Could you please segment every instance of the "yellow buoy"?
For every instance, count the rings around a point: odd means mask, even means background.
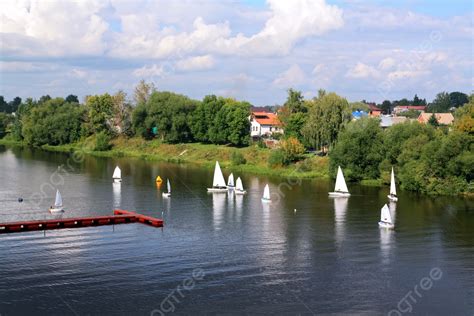
[[[157,176],[156,179],[157,184],[158,183],[162,183],[162,180],[160,176]]]

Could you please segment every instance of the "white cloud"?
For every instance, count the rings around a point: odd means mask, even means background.
[[[106,4],[99,1],[76,1],[78,2],[54,0],[43,1],[37,0],[26,0],[22,1],[6,0],[0,2],[0,24],[2,47],[2,54],[18,56],[60,56],[83,55],[101,55],[105,49],[105,44],[103,40],[103,36],[109,26],[98,13]]]
[[[176,68],[183,71],[202,70],[210,69],[215,65],[215,61],[214,58],[210,55],[202,55],[204,56],[199,56],[187,58],[188,59],[179,60],[176,64]]]
[[[373,67],[360,62],[358,62],[355,66],[348,70],[347,74],[346,72],[346,77],[351,78],[370,78],[377,77],[379,74],[377,70]]]
[[[381,60],[378,66],[378,68],[382,70],[386,70],[390,69],[394,67],[396,63],[395,59],[391,58],[392,57],[388,57]]]
[[[296,63],[289,68],[285,71],[280,74],[273,82],[273,84],[280,87],[289,88],[301,84],[306,80],[306,76],[303,70]]]
[[[162,65],[153,64],[149,66],[144,66],[133,71],[133,74],[135,77],[144,78],[162,77],[168,73],[168,70]]]

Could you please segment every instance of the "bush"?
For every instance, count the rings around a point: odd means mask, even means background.
[[[233,151],[231,155],[231,160],[233,165],[239,165],[246,164],[246,160],[242,153],[238,151]]]
[[[284,155],[284,158],[287,164],[291,162],[297,161],[305,151],[304,147],[298,139],[294,137],[290,137],[280,142],[281,149]]]
[[[288,164],[288,162],[285,158],[285,156],[284,152],[280,149],[276,150],[273,150],[269,157],[268,162],[268,163],[270,167],[274,167],[286,165]]]
[[[103,132],[99,132],[96,137],[96,142],[94,150],[97,151],[105,151],[110,149],[111,148],[110,139],[109,135],[106,132],[102,131]]]

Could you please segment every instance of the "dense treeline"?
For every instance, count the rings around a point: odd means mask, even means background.
[[[395,167],[401,187],[408,190],[438,194],[451,194],[463,192],[472,192],[474,177],[474,97],[459,92],[441,93],[430,104],[416,95],[413,100],[385,101],[381,106],[389,112],[397,105],[425,105],[438,112],[454,111],[455,121],[454,126],[440,126],[433,116],[426,126],[415,121],[395,125],[383,131],[378,119],[368,118],[353,121],[351,114],[354,110],[367,110],[369,105],[366,101],[350,103],[344,98],[334,93],[320,90],[317,96],[306,100],[300,92],[289,88],[286,102],[276,109],[285,134],[273,137],[280,139],[279,146],[272,150],[267,163],[272,167],[285,165],[311,158],[310,152],[315,151],[323,155],[329,152],[330,170],[333,175],[337,166],[342,165],[348,181],[373,180],[388,182],[391,166]],[[51,98],[48,94],[36,100],[29,98],[23,101],[18,97],[8,103],[0,96],[0,138],[6,136],[35,146],[71,144],[92,136],[96,143],[93,150],[108,150],[111,146],[109,141],[116,136],[156,139],[168,143],[196,142],[240,146],[251,144],[249,119],[251,104],[209,94],[201,101],[171,92],[159,91],[152,85],[142,81],[137,86],[131,101],[122,90],[117,93],[87,96],[81,104],[76,96],[70,95],[64,98]],[[245,159],[236,153],[232,159],[244,163]],[[409,113],[409,117],[416,118],[417,113]],[[264,142],[258,142],[257,146],[265,147]]]

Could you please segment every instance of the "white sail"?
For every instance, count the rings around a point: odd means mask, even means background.
[[[390,194],[396,196],[397,194],[396,192],[395,179],[393,167],[392,166],[391,177]]]
[[[386,203],[382,208],[381,211],[381,222],[383,222],[393,224],[393,223],[390,211]]]
[[[335,192],[340,192],[347,193],[349,192],[343,175],[342,170],[339,165],[338,169],[336,181],[335,186]]]
[[[216,162],[214,174],[213,183],[213,187],[226,187],[226,183],[223,175],[219,164],[217,160]]]
[[[167,187],[168,193],[171,193],[171,187],[169,179],[167,179]]]
[[[264,189],[263,199],[266,200],[270,200],[270,192],[268,184],[267,183]]]
[[[231,173],[228,178],[228,180],[227,184],[229,187],[233,187],[234,185],[234,178],[233,173]]]
[[[59,190],[57,190],[55,200],[55,207],[59,208],[62,207],[63,201],[62,203],[62,198],[60,193]]]
[[[115,169],[114,168],[113,179],[121,179],[121,170],[117,165]]]
[[[239,190],[243,191],[244,189],[243,190],[243,185],[240,177],[238,177],[236,181],[236,189]]]

